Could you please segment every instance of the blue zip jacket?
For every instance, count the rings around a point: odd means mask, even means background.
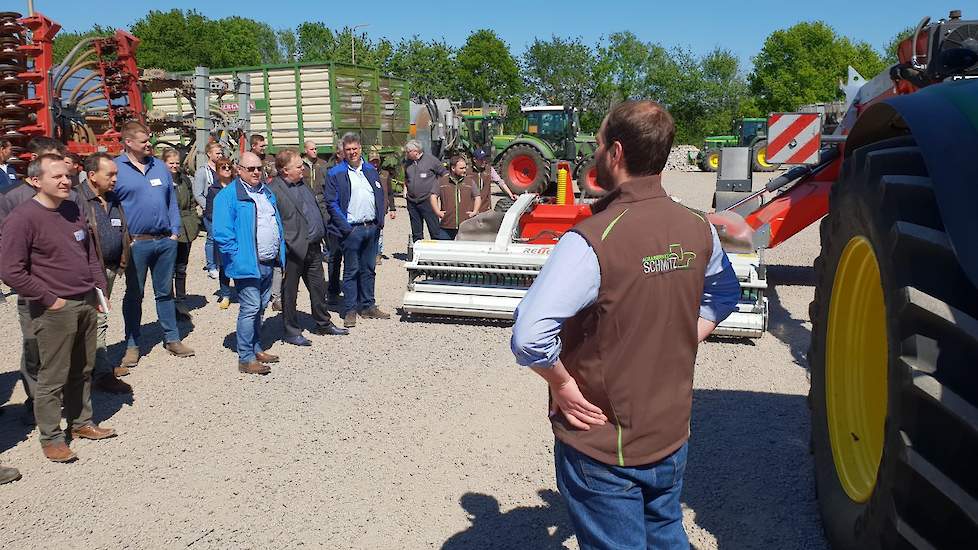
[[[244,188],[245,184],[237,178],[218,193],[213,202],[213,238],[218,247],[226,275],[232,279],[259,278],[257,246],[257,205],[250,197]],[[284,235],[284,231],[274,195],[263,184],[262,191],[275,208],[275,216],[280,236]],[[286,250],[284,238],[280,238],[279,266],[284,267]]]
[[[341,237],[348,235],[353,230],[347,220],[348,208],[351,196],[351,184],[348,172],[350,168],[345,160],[331,169],[327,174],[324,190],[324,198],[325,206],[330,216],[329,228],[330,232]],[[371,163],[362,160],[363,173],[372,185],[374,193],[376,222],[379,228],[383,228],[386,214],[386,202],[384,190],[380,183],[378,172]]]

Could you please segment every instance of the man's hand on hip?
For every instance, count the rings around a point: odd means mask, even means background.
[[[590,403],[582,394],[576,382],[563,365],[559,359],[551,368],[534,367],[533,370],[548,382],[552,400],[551,415],[559,413],[563,414],[568,423],[574,428],[588,431],[592,425],[603,425],[607,422],[607,418],[603,413],[600,408]]]

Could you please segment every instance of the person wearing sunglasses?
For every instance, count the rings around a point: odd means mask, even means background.
[[[233,279],[240,301],[236,332],[239,371],[248,374],[267,374],[271,371],[267,364],[278,362],[278,357],[264,351],[261,346],[260,332],[264,311],[271,297],[273,269],[284,267],[286,250],[283,227],[275,196],[262,181],[262,161],[255,153],[246,152],[241,155],[237,168],[238,177],[218,193],[214,201],[213,222],[215,242],[226,274]]]
[[[234,169],[231,161],[223,157],[219,157],[215,162],[215,180],[208,186],[205,199],[204,220],[205,225],[208,229],[209,238],[213,239],[213,216],[214,200],[218,193],[234,180]],[[218,305],[221,309],[229,309],[231,298],[231,292],[230,279],[226,274],[219,254],[213,253],[214,266],[219,284],[217,293]]]

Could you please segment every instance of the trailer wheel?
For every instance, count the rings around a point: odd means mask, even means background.
[[[720,149],[712,148],[706,150],[700,163],[701,170],[707,172],[715,172],[719,169],[720,159]]]
[[[822,252],[816,263],[817,287],[810,311],[813,327],[810,354],[812,437],[818,503],[826,534],[834,548],[950,548],[971,546],[978,537],[975,462],[978,451],[978,372],[975,368],[978,343],[978,290],[968,280],[948,241],[920,151],[911,137],[899,137],[861,147],[846,160],[839,181],[832,188],[829,215],[821,222]]]
[[[767,140],[760,140],[752,147],[752,169],[756,172],[768,172],[773,171],[779,168],[780,165],[768,163],[766,153],[767,145]]]
[[[546,189],[550,181],[550,166],[541,153],[534,147],[524,144],[517,144],[505,151],[501,160],[501,176],[512,191],[516,194],[529,192],[534,193],[541,193]]]
[[[582,198],[585,197],[599,198],[606,195],[608,192],[597,184],[597,177],[596,160],[592,157],[585,163],[578,167],[575,177]]]

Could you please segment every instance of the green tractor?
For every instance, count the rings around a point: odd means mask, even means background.
[[[570,176],[575,181],[582,196],[599,197],[606,193],[597,184],[594,152],[597,148],[595,135],[577,132],[580,125],[576,109],[560,106],[535,106],[522,108],[526,120],[523,131],[515,136],[498,133],[492,134],[492,144],[495,152],[494,163],[500,175],[514,193],[546,193],[557,180],[557,162],[569,162],[571,171]]]
[[[766,152],[767,144],[767,121],[763,118],[744,118],[736,121],[730,135],[707,136],[703,147],[695,157],[689,156],[688,160],[692,164],[696,164],[702,171],[713,172],[719,170],[720,150],[725,147],[750,147],[753,171],[767,172],[776,170],[779,166],[767,162]]]

